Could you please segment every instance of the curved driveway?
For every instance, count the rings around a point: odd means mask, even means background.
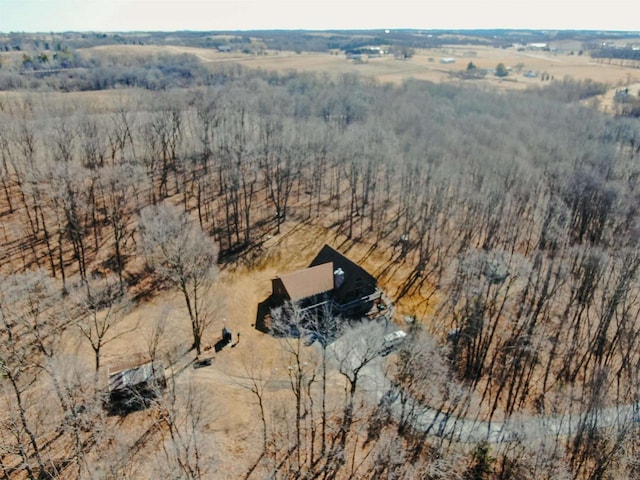
[[[640,421],[640,411],[638,403],[631,405],[624,405],[597,410],[590,413],[580,413],[562,416],[551,416],[535,415],[510,419],[503,422],[499,421],[490,422],[447,415],[443,412],[423,405],[416,404],[410,405],[410,398],[403,408],[414,408],[411,422],[417,431],[438,436],[447,437],[460,442],[473,443],[484,441],[495,444],[514,441],[532,441],[550,437],[570,436],[586,425],[598,428],[614,428],[620,432],[628,429]],[[384,369],[384,358],[378,357],[368,362],[359,372],[358,390],[369,394],[374,402],[385,401],[395,418],[401,418],[402,406],[399,393],[386,376]],[[342,356],[347,355],[353,356],[357,364],[359,353],[353,344],[341,346],[341,338],[327,347],[328,353],[335,356],[336,351],[342,351]]]

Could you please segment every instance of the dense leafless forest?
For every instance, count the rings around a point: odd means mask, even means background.
[[[0,477],[5,478],[143,478],[134,466],[152,435],[160,445],[149,478],[224,478],[210,454],[197,389],[174,381],[141,416],[142,432],[126,431],[133,441],[120,441],[121,422],[105,411],[100,352],[118,335],[117,322],[132,306],[163,289],[177,289],[188,310],[194,349],[199,352],[209,310],[202,302],[216,279],[216,260],[221,269],[258,264],[262,243],[292,224],[315,224],[367,246],[409,270],[398,295],[419,297],[421,308],[409,338],[385,368],[396,394],[370,406],[361,394],[360,372],[380,355],[372,327],[346,329],[345,338],[362,350],[355,360],[338,348],[309,349],[300,338],[284,339],[281,347],[290,360],[290,391],[272,397],[269,374],[250,364],[243,387],[255,397],[259,454],[251,474],[259,478],[638,478],[638,417],[614,422],[602,413],[637,404],[640,389],[639,271],[640,125],[636,119],[608,117],[576,101],[591,84],[566,80],[535,91],[508,94],[408,80],[398,88],[350,76],[266,73],[226,67],[179,87],[121,90],[100,101],[84,97],[19,93],[0,97],[0,167],[1,171],[0,292]],[[475,443],[437,425],[419,427],[427,408],[448,419],[525,423],[534,418],[552,418],[549,431]],[[64,350],[67,335],[81,336],[94,354],[95,363],[78,365]],[[331,364],[346,387],[337,393],[326,386]],[[553,426],[565,421],[576,427],[565,433]],[[149,357],[157,356],[153,335],[149,340]]]

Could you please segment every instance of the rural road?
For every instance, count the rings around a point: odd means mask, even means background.
[[[606,408],[586,414],[580,412],[561,416],[532,415],[503,421],[494,421],[490,422],[468,418],[449,416],[443,412],[427,406],[414,403],[409,398],[404,406],[405,410],[413,408],[412,421],[414,428],[418,431],[437,436],[450,438],[456,441],[466,443],[477,443],[483,441],[493,444],[516,441],[535,441],[550,437],[560,437],[569,436],[578,431],[585,424],[593,425],[597,428],[614,428],[618,431],[631,428],[634,423],[640,422],[640,410],[638,404]],[[403,407],[398,390],[385,375],[384,358],[378,357],[366,364],[359,372],[358,388],[360,392],[366,392],[376,404],[384,399],[395,418],[401,418]],[[341,344],[341,338],[327,347],[329,354],[344,357],[345,352],[353,356],[356,361],[361,358],[357,343]]]

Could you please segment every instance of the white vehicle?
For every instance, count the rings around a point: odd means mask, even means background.
[[[383,356],[385,356],[392,352],[398,345],[404,341],[407,335],[403,330],[398,330],[384,336],[383,340],[383,344],[381,354]]]

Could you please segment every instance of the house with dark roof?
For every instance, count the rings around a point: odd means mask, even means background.
[[[363,268],[328,245],[324,246],[310,264],[310,268],[325,264],[331,264],[333,273],[333,288],[331,292],[331,298],[337,310],[342,314],[363,314],[368,311],[373,300],[380,297],[380,292],[377,287],[377,280]]]
[[[312,266],[306,269],[283,275],[277,277],[272,280],[272,294],[276,297],[284,301],[299,301],[317,296],[330,291],[335,287],[333,266],[331,262],[328,262]]]
[[[367,315],[373,308],[380,301],[381,293],[377,286],[377,280],[360,266],[326,244],[315,257],[307,268],[290,273],[284,274],[272,279],[272,294],[266,301],[259,305],[257,325],[265,325],[264,318],[269,316],[269,311],[284,304],[288,301],[292,301],[305,311],[318,311],[322,308],[328,307],[331,312],[342,317],[348,317],[359,318]]]

